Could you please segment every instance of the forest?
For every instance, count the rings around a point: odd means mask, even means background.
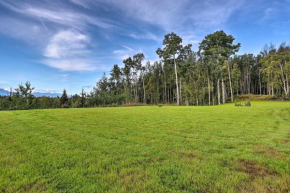
[[[290,46],[284,42],[278,46],[272,44],[264,46],[258,55],[248,53],[241,55],[237,55],[241,46],[241,43],[235,43],[235,38],[231,35],[226,34],[224,31],[218,31],[208,35],[200,43],[197,51],[192,51],[192,44],[182,45],[182,38],[174,33],[167,34],[164,38],[162,47],[157,49],[156,52],[160,60],[153,63],[147,62],[144,53],[138,53],[124,60],[122,65],[115,64],[111,70],[109,76],[104,73],[103,77],[99,79],[92,91],[88,93],[83,90],[79,93],[68,97],[65,88],[61,97],[37,97],[33,96],[33,88],[30,83],[20,84],[18,88],[13,91],[11,90],[9,96],[0,96],[0,110],[60,108],[74,108],[104,106],[134,105],[155,104],[189,105],[196,106],[218,105],[230,102],[234,102],[236,96],[241,95],[253,94],[258,95],[268,95],[288,99],[289,95],[290,57]]]

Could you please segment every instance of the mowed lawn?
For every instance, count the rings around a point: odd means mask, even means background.
[[[210,107],[185,107],[163,106],[102,108],[80,109],[61,109],[0,112],[0,192],[290,192],[290,102],[253,102],[253,107],[236,107],[232,104]]]

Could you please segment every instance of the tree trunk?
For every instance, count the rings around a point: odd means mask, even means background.
[[[222,95],[223,103],[225,103],[225,89],[224,80],[222,77]]]
[[[268,71],[268,80],[267,84],[268,90],[268,95],[271,95],[271,90],[270,79],[270,75]]]
[[[262,93],[262,89],[261,86],[262,88],[261,83],[261,69],[259,69],[259,84],[260,96]]]
[[[272,86],[271,84],[272,88],[272,96],[274,96],[274,88],[273,75],[273,71],[272,73],[272,78],[271,76],[272,82]]]
[[[211,94],[210,81],[209,76],[208,75],[208,89],[209,103],[209,107],[211,104]]]
[[[289,86],[288,75],[286,73],[286,83],[287,93],[287,97],[289,94]]]
[[[143,99],[143,103],[146,103],[146,94],[144,80],[144,73],[142,76],[143,84],[143,88],[144,94]]]
[[[248,80],[249,78],[248,82],[249,86],[248,84],[248,94],[251,94],[251,68],[249,68],[250,70],[249,69]]]
[[[237,95],[239,95],[239,80],[237,78]]]
[[[218,103],[220,106],[220,84],[219,86],[220,82],[219,84],[220,80],[221,79],[218,79],[217,84],[217,90],[218,94],[217,92],[218,96]]]
[[[170,85],[169,92],[169,98],[170,104],[172,100],[173,102],[172,91],[172,87]]]
[[[167,103],[167,95],[166,97],[167,93],[166,82],[166,77],[165,79],[165,85],[164,83],[165,87],[164,98],[164,102]]]
[[[284,73],[282,65],[280,64],[281,73],[281,77],[283,84],[283,88],[286,96],[288,96],[288,92],[286,84],[286,80],[284,76]]]
[[[180,78],[180,106],[182,103],[182,96],[181,92],[182,88],[181,77]]]
[[[167,93],[168,91],[168,95],[167,98],[168,96],[168,101],[166,101],[170,104],[171,103],[170,94],[170,87],[169,85],[168,89]]]
[[[175,55],[174,57],[174,61],[175,71],[176,85],[177,100],[175,101],[177,101],[177,105],[180,105],[179,88],[178,83],[177,66],[175,58]]]
[[[228,66],[228,70],[229,80],[230,85],[231,99],[232,104],[234,99],[233,96],[233,91],[232,87],[231,74],[228,60],[227,62]]]

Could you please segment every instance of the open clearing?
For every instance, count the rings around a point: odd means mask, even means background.
[[[0,192],[149,192],[290,192],[290,102],[257,102],[252,103],[253,107],[236,107],[232,104],[210,107],[176,107],[166,106],[161,108],[153,106],[141,107],[97,108],[85,109],[61,109],[0,112]]]

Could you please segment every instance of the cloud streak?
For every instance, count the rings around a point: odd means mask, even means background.
[[[135,50],[127,46],[123,46],[125,45],[121,46],[126,49],[121,49],[113,51],[113,53],[116,57],[118,59],[122,61],[125,59],[126,59],[131,56],[133,56],[135,54],[144,52],[141,50]]]
[[[217,26],[226,22],[233,12],[239,8],[247,0],[219,0],[221,1],[211,0],[198,1],[182,0],[178,1],[172,0],[158,0],[160,1],[152,0],[143,1],[129,0],[122,1],[118,0],[98,0],[96,1],[86,1],[86,4],[90,3],[95,5],[102,3],[108,6],[111,5],[120,10],[121,10],[131,18],[144,21],[161,27],[168,31],[176,30],[180,29],[198,27],[212,27]]]
[[[45,7],[47,8],[42,8],[43,4],[42,6],[31,6],[30,4],[20,3],[14,3],[10,2],[8,3],[2,0],[0,0],[0,4],[1,4],[7,8],[17,13],[25,15],[32,18],[33,19],[41,19],[44,21],[71,27],[73,28],[82,29],[88,25],[94,25],[103,28],[109,28],[113,27],[113,25],[98,18],[86,15],[87,14],[80,13],[76,11],[66,9],[63,7],[54,8]]]
[[[100,66],[96,59],[92,57],[90,48],[92,43],[89,34],[86,32],[90,25],[104,29],[115,27],[108,22],[94,16],[82,13],[78,11],[69,9],[65,6],[55,6],[55,2],[53,0],[48,6],[45,2],[32,4],[21,2],[15,2],[0,0],[0,4],[9,10],[21,16],[12,18],[4,16],[5,21],[0,21],[1,32],[13,37],[26,41],[30,43],[33,42],[38,44],[38,49],[41,49],[44,57],[40,62],[41,64],[64,71],[92,71],[104,68]]]

